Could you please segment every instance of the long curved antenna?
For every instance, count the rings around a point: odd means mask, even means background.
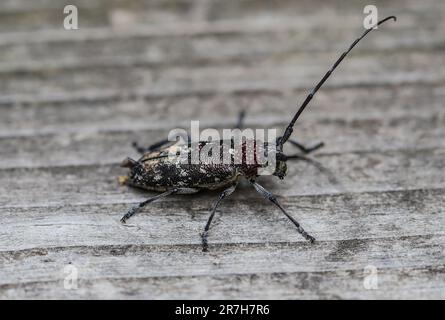
[[[376,27],[385,22],[391,19],[395,21],[398,19],[394,16],[390,16],[378,22],[375,26],[371,28],[366,30],[363,34],[352,43],[348,50],[343,53],[340,57],[334,64],[332,67],[309,94],[299,109],[286,129],[284,134],[277,145],[278,149],[282,151],[284,143],[288,140],[292,133],[294,124],[311,100],[316,93],[329,77],[337,67],[347,55],[357,44],[361,40],[370,32]]]

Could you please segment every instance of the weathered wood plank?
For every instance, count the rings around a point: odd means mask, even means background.
[[[96,298],[195,298],[337,298],[413,298],[424,292],[423,298],[443,297],[444,288],[443,265],[440,252],[443,237],[415,237],[345,241],[322,243],[312,246],[305,244],[285,244],[230,246],[216,247],[211,255],[201,253],[199,247],[183,246],[179,247],[111,246],[90,248],[82,247],[41,249],[14,253],[14,259],[10,259],[7,254],[2,253],[2,259],[6,259],[7,270],[12,270],[17,278],[6,282],[2,277],[0,286],[3,298],[45,296]],[[63,288],[63,267],[69,263],[79,268],[79,289],[71,291]],[[378,290],[365,290],[363,283],[365,275],[364,267],[372,265],[378,268]],[[159,294],[156,288],[170,288],[167,293]],[[27,265],[39,265],[39,269],[23,268]],[[399,250],[413,253],[409,255],[398,255]],[[240,267],[240,261],[247,262]],[[388,264],[390,260],[398,263]],[[195,257],[191,261],[190,254]]]
[[[25,298],[48,298],[59,297],[63,299],[103,299],[107,298],[122,299],[443,299],[443,267],[426,267],[418,269],[382,269],[379,274],[380,290],[363,290],[363,280],[365,275],[363,271],[353,271],[310,273],[291,273],[189,277],[153,278],[100,279],[95,281],[79,281],[82,289],[74,290],[63,290],[62,281],[34,282],[17,285],[13,284],[3,286],[2,297],[12,299]]]
[[[380,290],[364,290],[363,281],[365,274],[362,270],[358,271],[352,271],[309,273],[291,273],[217,276],[153,278],[100,279],[95,281],[80,281],[80,290],[64,290],[62,281],[32,282],[18,285],[12,284],[3,286],[3,297],[12,299],[23,298],[48,298],[59,297],[63,299],[104,299],[108,298],[121,299],[443,299],[444,288],[443,284],[444,278],[442,267],[426,267],[417,269],[381,269],[379,275]]]
[[[194,67],[172,67],[158,70],[143,66],[135,67],[116,67],[77,69],[67,72],[63,70],[48,70],[39,72],[9,73],[0,73],[0,93],[7,96],[22,95],[44,96],[46,95],[79,93],[86,94],[90,91],[117,91],[122,94],[154,92],[158,93],[201,90],[218,90],[222,92],[235,89],[240,90],[264,88],[265,85],[270,88],[283,90],[300,86],[307,87],[313,85],[333,62],[333,57],[323,55],[318,60],[313,57],[283,59],[274,63],[267,63],[253,66],[237,65],[230,65]],[[330,81],[327,86],[376,83],[398,85],[405,83],[428,81],[442,81],[445,76],[445,56],[439,52],[410,52],[402,56],[395,54],[353,55],[337,74]],[[360,69],[364,73],[356,73]],[[391,73],[386,72],[390,69]]]
[[[63,134],[92,131],[105,132],[143,131],[136,135],[145,142],[158,138],[157,131],[167,131],[173,128],[190,126],[190,120],[199,119],[202,126],[220,126],[231,127],[241,110],[248,112],[245,121],[248,126],[261,124],[264,128],[283,124],[294,112],[309,90],[297,90],[289,92],[267,90],[236,92],[221,94],[214,92],[165,96],[98,97],[85,98],[80,100],[40,101],[20,101],[0,103],[0,138],[50,134]],[[340,88],[325,88],[319,92],[310,109],[302,115],[302,120],[298,124],[298,132],[305,125],[312,130],[310,139],[315,139],[318,135],[319,129],[326,123],[343,120],[347,123],[358,120],[372,119],[378,125],[389,130],[403,129],[403,125],[396,125],[395,119],[400,118],[413,119],[434,116],[439,124],[444,111],[443,104],[445,97],[445,84],[434,84],[425,85],[408,85],[398,86],[374,85]],[[416,134],[428,134],[417,126]],[[12,151],[2,152],[2,147],[0,153],[4,158]],[[177,118],[177,111],[181,112],[182,119]],[[412,137],[407,138],[407,143],[414,142]],[[390,122],[395,128],[388,128]],[[346,130],[344,136],[349,137]],[[331,143],[332,138],[326,141]]]
[[[199,235],[206,222],[211,205],[217,197],[216,192],[189,197],[173,197],[149,207],[130,220],[126,226],[121,225],[119,220],[129,207],[134,195],[128,194],[126,198],[116,196],[114,203],[74,205],[66,203],[62,205],[34,207],[0,208],[3,223],[0,227],[1,248],[5,257],[14,256],[15,250],[26,250],[36,248],[87,246],[93,251],[95,246],[107,246],[147,245],[154,246],[193,245],[199,247],[200,243]],[[427,190],[411,190],[349,194],[279,197],[284,207],[312,233],[321,242],[361,239],[392,238],[439,234],[445,234],[445,219],[443,212],[444,189],[431,189]],[[211,252],[215,245],[257,243],[305,243],[302,238],[284,216],[275,208],[257,195],[253,189],[242,188],[220,207],[210,234]]]
[[[103,10],[124,7],[127,11],[142,12],[163,8],[167,10],[175,11],[179,14],[187,15],[187,10],[180,11],[181,8],[189,8],[203,6],[207,5],[212,7],[215,12],[212,16],[208,16],[208,19],[220,20],[229,17],[230,19],[255,18],[259,17],[264,18],[261,14],[267,14],[283,16],[290,14],[301,13],[317,13],[320,8],[315,4],[320,3],[324,4],[325,15],[329,16],[330,11],[335,11],[344,9],[348,12],[353,11],[357,8],[348,1],[340,1],[325,3],[321,0],[296,2],[291,0],[278,0],[273,4],[266,0],[245,0],[238,2],[230,2],[226,4],[221,4],[219,0],[153,0],[149,1],[143,0],[74,0],[70,3],[80,7],[91,10],[102,8]],[[62,6],[66,4],[63,1],[53,0],[34,0],[31,2],[28,0],[3,0],[0,6],[0,12],[8,13],[58,10]],[[409,11],[413,11],[421,13],[431,13],[431,7],[435,4],[440,5],[444,3],[439,0],[426,0],[422,6],[416,0],[375,0],[376,5],[385,7],[397,8],[402,12]],[[363,2],[357,1],[357,7],[362,7]],[[292,9],[298,9],[298,12],[288,12]]]
[[[218,1],[200,1],[188,0],[170,1],[121,0],[115,1],[100,0],[94,1],[74,0],[69,3],[78,6],[80,13],[82,27],[103,27],[126,28],[141,24],[158,25],[168,25],[180,21],[190,23],[198,21],[211,22],[229,20],[241,20],[256,21],[263,24],[277,19],[298,20],[302,26],[312,22],[320,24],[340,15],[345,18],[354,14],[358,23],[364,7],[368,3],[364,0],[354,2],[346,1],[325,2],[321,1],[313,2],[298,2],[287,0],[276,1],[272,4],[268,1],[263,0],[243,1],[231,1],[223,4]],[[2,19],[0,25],[2,32],[43,29],[60,29],[62,25],[62,10],[66,3],[58,1],[20,1],[15,2],[9,1],[0,3],[0,15]],[[425,1],[423,7],[414,1],[404,1],[398,0],[386,1],[380,0],[372,2],[383,12],[392,13],[396,12],[400,15],[412,19],[423,17],[426,23],[440,17],[440,13],[443,3],[439,0],[431,0]],[[436,10],[429,10],[433,5]],[[303,19],[311,15],[311,19]],[[320,6],[324,10],[319,10]]]
[[[77,36],[72,36],[55,41],[44,43],[5,43],[0,40],[0,70],[15,70],[20,71],[62,68],[66,70],[96,66],[111,65],[124,66],[145,64],[154,66],[187,64],[196,65],[223,63],[238,63],[242,61],[246,63],[255,64],[265,60],[275,60],[295,53],[314,52],[328,52],[337,53],[345,49],[346,43],[358,34],[360,23],[345,29],[343,24],[334,28],[329,28],[325,21],[324,28],[315,27],[301,30],[290,27],[286,30],[250,30],[241,25],[238,30],[231,25],[233,30],[220,30],[207,34],[197,33],[189,35],[175,34],[163,36],[138,34],[111,38],[97,36],[90,39]],[[433,50],[444,48],[443,30],[440,25],[440,20],[435,19],[437,25],[430,28],[420,28],[413,22],[412,26],[391,26],[390,30],[380,32],[378,37],[371,37],[357,48],[357,52],[381,50],[402,52],[411,49]],[[88,31],[84,37],[91,37],[98,32]],[[431,35],[425,39],[424,33],[428,31]],[[269,42],[274,42],[275,46],[265,46]],[[343,38],[345,42],[336,40]],[[213,50],[208,50],[210,44]]]

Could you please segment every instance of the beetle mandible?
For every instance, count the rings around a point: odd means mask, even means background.
[[[258,193],[278,207],[285,216],[296,226],[297,230],[304,238],[312,243],[316,239],[306,232],[300,224],[281,206],[276,197],[257,182],[258,172],[264,164],[245,162],[247,141],[243,141],[243,161],[238,164],[216,164],[203,161],[196,164],[173,162],[169,156],[172,152],[176,153],[178,145],[172,141],[164,140],[145,148],[141,147],[134,142],[134,147],[143,155],[138,161],[127,157],[120,166],[131,169],[128,176],[123,177],[121,182],[131,186],[153,191],[157,191],[161,193],[148,199],[129,209],[127,213],[122,217],[121,222],[124,223],[141,208],[154,201],[175,194],[188,194],[195,193],[201,190],[223,190],[217,200],[212,207],[210,215],[202,233],[201,238],[203,251],[207,251],[208,245],[207,237],[209,229],[217,208],[221,201],[234,192],[240,179],[245,177]],[[281,179],[285,177],[287,169],[286,161],[290,159],[309,160],[300,154],[286,156],[283,152],[283,146],[287,141],[296,147],[305,154],[312,152],[322,147],[323,142],[309,148],[290,138],[296,121],[317,92],[351,50],[356,46],[358,42],[374,29],[374,27],[367,30],[358,38],[349,47],[337,60],[306,98],[286,128],[283,135],[276,140],[276,144],[272,146],[276,159],[276,166],[273,174]],[[182,148],[189,150],[193,148],[201,148],[206,145],[215,144],[221,148],[225,146],[233,147],[233,141],[226,141],[222,140],[213,142],[207,141],[183,144]],[[256,139],[251,145],[257,153],[272,148],[266,143]],[[396,16],[390,16],[377,23],[375,27],[391,19],[396,20]],[[237,127],[241,129],[244,113],[241,112]]]

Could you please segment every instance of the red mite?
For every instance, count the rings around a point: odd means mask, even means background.
[[[274,146],[259,140],[245,141],[240,150],[242,159],[239,163],[232,162],[226,163],[215,163],[214,159],[211,154],[205,157],[201,157],[197,162],[187,161],[178,163],[177,159],[168,155],[177,154],[186,155],[189,161],[192,157],[192,150],[200,150],[204,147],[210,150],[221,150],[220,155],[229,150],[234,150],[234,140],[207,141],[181,144],[167,140],[161,141],[147,148],[143,148],[134,143],[134,147],[143,155],[138,161],[128,158],[124,160],[120,166],[131,169],[127,177],[122,178],[121,183],[136,187],[161,193],[144,201],[133,207],[122,217],[121,222],[124,223],[141,208],[154,201],[172,194],[190,194],[205,190],[223,190],[219,197],[212,207],[210,216],[201,235],[203,251],[208,251],[208,232],[217,207],[222,200],[234,192],[241,178],[247,179],[257,192],[278,207],[281,211],[296,227],[298,232],[310,242],[314,242],[315,238],[308,234],[294,218],[286,212],[274,195],[256,182],[260,170],[269,164],[261,164],[257,161],[247,161],[251,154],[256,155],[273,151],[276,159],[272,174],[282,179],[286,176],[287,167],[286,160],[295,159],[310,161],[301,154],[287,155],[283,154],[283,146],[287,141],[298,148],[302,153],[307,154],[316,150],[323,146],[323,142],[309,148],[293,140],[289,139],[292,133],[295,122],[316,93],[351,50],[374,28],[369,28],[352,43],[309,94],[285,130],[283,136],[278,138]],[[391,19],[396,21],[396,17],[390,16],[378,22],[377,26]],[[237,128],[241,128],[245,113],[241,113]]]

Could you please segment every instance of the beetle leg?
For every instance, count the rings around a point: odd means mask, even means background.
[[[133,142],[132,145],[135,150],[141,154],[144,154],[145,152],[152,151],[158,149],[169,142],[170,141],[166,139],[155,143],[148,147],[143,147],[136,142]]]
[[[242,129],[244,125],[245,111],[244,110],[240,111],[240,112],[238,116],[238,120],[237,123],[235,127],[235,129]]]
[[[211,211],[211,215],[209,217],[203,232],[201,235],[202,243],[202,249],[205,253],[208,249],[208,240],[207,242],[208,233],[210,226],[218,206],[223,199],[231,194],[235,191],[237,184],[235,184],[223,191],[220,195],[218,199],[214,204]]]
[[[284,210],[284,209],[273,194],[268,191],[263,187],[253,180],[250,180],[250,182],[254,187],[258,193],[259,193],[265,198],[270,201],[277,206],[288,219],[296,226],[298,231],[304,238],[312,243],[315,241],[315,238],[308,234],[295,219]]]
[[[294,140],[290,139],[289,138],[287,142],[291,143],[294,146],[301,150],[303,153],[308,154],[315,151],[324,146],[324,142],[320,142],[311,147],[307,147],[300,143]],[[283,138],[281,137],[280,136],[277,140],[277,143]]]
[[[330,183],[337,185],[342,187],[342,183],[338,180],[334,173],[330,170],[317,161],[299,154],[296,154],[292,155],[286,155],[286,160],[292,160],[292,159],[304,161],[316,167],[322,174],[326,175]]]
[[[307,147],[294,140],[289,139],[288,142],[290,143],[299,149],[304,153],[307,154],[317,150],[318,149],[324,146],[324,142],[320,142],[311,147]]]
[[[129,209],[127,213],[122,217],[120,221],[125,224],[127,220],[136,213],[139,209],[156,200],[170,195],[173,194],[180,192],[180,189],[176,188],[175,188],[165,192],[152,197],[148,199]]]

